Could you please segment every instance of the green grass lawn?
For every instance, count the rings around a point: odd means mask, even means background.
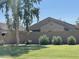
[[[56,45],[50,45],[44,46],[36,45],[33,45],[29,46],[17,46],[19,47],[15,46],[10,47],[8,46],[9,47],[4,47],[0,46],[0,58],[5,59],[79,59],[79,45],[69,45],[71,46],[67,45],[58,45],[60,46]]]

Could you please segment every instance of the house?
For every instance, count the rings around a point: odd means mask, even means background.
[[[79,42],[79,31],[76,30],[79,30],[79,23],[77,26],[75,25],[70,24],[60,20],[49,17],[45,19],[35,24],[30,27],[30,31],[31,30],[33,31],[28,33],[25,31],[23,33],[23,27],[20,27],[21,32],[20,30],[19,34],[20,33],[19,35],[20,39],[20,43],[24,43],[25,41],[30,40],[33,42],[31,43],[38,44],[39,42],[39,37],[44,34],[47,35],[51,40],[52,36],[61,36],[63,38],[63,42],[66,43],[67,43],[67,37],[71,36],[71,35],[75,37],[76,37],[77,41],[78,44]],[[5,40],[6,42],[5,43],[11,44],[15,44],[16,42],[16,38],[15,33],[11,32],[13,33],[8,32],[6,36],[5,35]],[[9,31],[9,30],[6,24],[4,23],[0,23],[0,34],[3,32],[5,32]],[[2,44],[3,39],[4,38],[0,35],[0,44]]]
[[[0,23],[0,33],[5,32],[7,33],[9,31],[8,27],[6,23]],[[24,31],[26,29],[24,27],[20,26],[19,29],[20,31]],[[13,28],[13,30],[14,30],[14,29]]]
[[[74,25],[70,24],[60,20],[49,17],[43,20],[38,23],[35,24],[30,27],[30,29],[34,32],[54,32],[57,31],[55,32],[60,31],[75,31],[79,29]]]
[[[0,33],[5,32],[7,33],[8,31],[8,26],[4,23],[0,23]]]
[[[49,17],[41,21],[40,22],[35,24],[30,27],[30,30],[32,30],[32,32],[52,32],[55,31],[53,32],[58,31],[74,31],[79,30],[79,27],[75,25],[70,24],[60,20]],[[7,32],[9,30],[7,24],[3,23],[0,23],[0,33],[3,32]],[[24,29],[21,25],[19,28],[20,31],[23,31]]]

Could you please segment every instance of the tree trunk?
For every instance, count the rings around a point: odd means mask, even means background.
[[[19,32],[19,18],[16,14],[15,18],[16,24],[15,22],[16,26],[15,31],[16,36],[17,44],[20,44]]]
[[[27,22],[26,27],[26,31],[29,32],[29,24]]]
[[[16,36],[17,44],[19,44],[20,43],[19,32],[18,28],[16,28],[15,32]]]

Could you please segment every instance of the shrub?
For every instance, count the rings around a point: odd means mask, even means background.
[[[39,42],[40,44],[45,45],[49,44],[49,37],[45,36],[47,35],[42,35],[41,37],[40,35]]]
[[[70,45],[75,45],[76,43],[76,38],[73,36],[69,36],[67,39],[67,43]]]
[[[61,37],[59,36],[54,36],[53,35],[52,42],[54,45],[58,45],[62,44],[63,41]]]
[[[32,40],[28,40],[24,42],[26,43],[24,44],[32,44]]]

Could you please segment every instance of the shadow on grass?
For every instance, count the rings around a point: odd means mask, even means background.
[[[5,46],[7,47],[3,46],[0,46],[0,56],[8,56],[6,55],[11,56],[15,56],[13,57],[18,56],[19,56],[23,54],[26,54],[30,52],[31,49],[31,51],[34,50],[39,50],[43,48],[47,48],[45,46],[41,45],[25,45],[21,46]]]

